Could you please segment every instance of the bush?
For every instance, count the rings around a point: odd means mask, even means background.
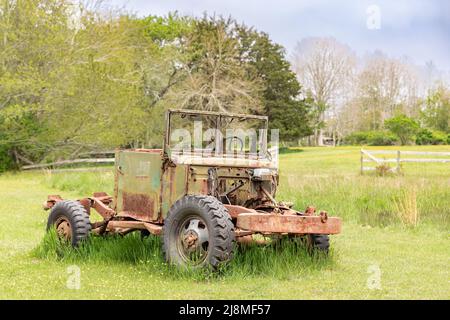
[[[347,136],[344,140],[346,144],[355,145],[362,145],[381,146],[394,145],[398,143],[398,138],[394,135],[388,132],[384,131],[362,131],[358,132],[355,132]]]
[[[13,158],[12,157],[9,152],[8,147],[0,145],[0,173],[1,173],[8,170],[13,169],[17,166],[16,165]]]
[[[402,145],[405,145],[414,140],[415,135],[419,129],[419,124],[412,118],[408,117],[405,115],[398,115],[386,120],[384,124],[386,129],[390,130],[394,134],[399,138]]]
[[[449,142],[449,136],[442,132],[436,131],[432,131],[428,129],[424,128],[419,131],[416,135],[416,144],[419,145],[437,145],[448,144]]]
[[[398,142],[398,138],[394,135],[390,133],[381,131],[374,131],[376,132],[371,132],[368,137],[368,145],[377,146],[381,146],[394,145]]]

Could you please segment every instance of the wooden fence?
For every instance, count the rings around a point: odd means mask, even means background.
[[[70,165],[87,164],[93,164],[91,163],[97,164],[114,163],[115,161],[114,157],[107,158],[103,157],[101,158],[85,158],[79,159],[63,160],[50,163],[38,164],[26,165],[21,167],[22,170],[53,169],[51,170],[55,172],[62,171],[98,171],[103,169],[97,167],[87,168],[82,168],[60,169],[54,169],[52,168]],[[84,154],[92,156],[99,155],[105,156],[110,155],[114,155],[114,151],[106,151],[104,152],[94,152]]]
[[[450,163],[450,158],[443,158],[446,157],[450,157],[450,152],[441,152],[411,151],[389,150],[367,150],[361,149],[361,156],[360,160],[361,164],[361,175],[365,171],[376,170],[376,167],[381,166],[385,164],[394,163],[396,166],[389,169],[392,172],[399,173],[401,169],[401,163],[409,162],[424,163],[430,163],[434,162],[443,163]],[[412,155],[421,156],[433,156],[436,158],[408,158]],[[377,165],[375,167],[371,166],[365,166],[365,163],[372,163]],[[380,159],[380,155],[385,156]],[[387,158],[387,156],[391,158]]]

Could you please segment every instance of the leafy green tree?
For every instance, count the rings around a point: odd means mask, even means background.
[[[2,139],[0,143],[7,154],[15,158],[16,163],[22,162],[27,163],[38,161],[52,148],[46,141],[49,124],[46,117],[49,107],[45,97],[50,97],[56,69],[60,68],[64,62],[62,57],[66,54],[72,33],[69,27],[68,3],[64,1],[40,1],[36,0],[24,1],[0,0],[0,61],[0,135]]]
[[[301,87],[285,56],[285,51],[282,46],[273,42],[266,33],[257,31],[242,25],[236,25],[237,33],[239,37],[241,60],[246,61],[247,65],[247,73],[250,78],[258,78],[262,83],[262,97],[261,102],[263,106],[262,113],[269,116],[270,124],[271,128],[280,130],[280,139],[291,141],[311,134],[310,120],[309,113],[311,109],[312,99],[308,98],[300,98],[301,94]]]
[[[180,16],[176,13],[163,17],[153,16],[139,18],[123,11],[111,12],[99,2],[91,2],[88,9],[82,2],[59,0],[30,0],[26,1],[0,0],[0,170],[38,162],[77,157],[81,152],[122,146],[127,147],[160,146],[163,127],[163,113],[169,106],[213,110],[267,114],[271,119],[273,128],[281,128],[281,139],[293,140],[307,133],[308,102],[299,98],[300,87],[285,58],[283,48],[271,41],[267,35],[236,24],[234,20],[206,16],[200,19]]]
[[[155,107],[178,78],[173,76],[180,46],[175,38],[181,33],[186,22],[169,17],[145,21],[129,16],[122,12],[110,15],[86,9],[82,4],[75,5],[70,1],[42,0],[18,1],[0,0],[0,102],[0,129],[2,158],[12,157],[15,161],[9,163],[25,164],[61,158],[77,157],[80,152],[122,146],[141,146],[149,143],[155,126],[159,126],[162,121],[155,121]]]
[[[422,112],[422,118],[426,126],[429,128],[449,133],[450,129],[450,92],[447,88],[440,84],[434,91],[430,91],[425,101],[424,108]]]
[[[402,145],[405,145],[413,140],[414,136],[418,131],[420,127],[418,123],[415,120],[404,115],[398,115],[386,120],[384,124],[387,129],[389,130],[399,138]]]
[[[174,97],[172,91],[184,81],[186,77],[186,73],[183,67],[188,62],[188,56],[186,52],[187,43],[189,35],[192,31],[194,22],[193,18],[181,16],[176,13],[171,13],[164,17],[156,16],[143,17],[135,20],[146,39],[148,44],[145,49],[139,64],[142,71],[142,92],[145,101],[141,104],[146,116],[143,119],[142,127],[145,128],[142,139],[146,146],[155,147],[161,147],[161,139],[164,129],[164,121],[155,121],[155,119],[164,119],[164,111],[169,107],[175,107],[178,102]]]

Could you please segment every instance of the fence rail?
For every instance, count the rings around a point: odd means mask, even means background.
[[[399,173],[401,169],[401,163],[404,162],[429,163],[450,163],[450,158],[402,158],[402,155],[432,156],[439,157],[450,157],[450,152],[436,152],[414,151],[386,150],[367,150],[361,149],[361,155],[360,159],[361,167],[361,175],[366,171],[376,170],[376,167],[366,166],[363,164],[368,163],[375,163],[378,167],[386,163],[395,163],[396,166],[388,170],[392,172]],[[378,158],[374,155],[395,155],[395,158]]]
[[[42,164],[37,164],[22,166],[21,170],[28,170],[41,169],[61,166],[73,164],[88,163],[114,163],[115,159],[113,158],[90,158],[86,159],[82,159],[64,160],[50,163]]]

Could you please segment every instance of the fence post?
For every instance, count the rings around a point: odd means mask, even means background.
[[[397,150],[397,164],[396,173],[400,173],[400,150]]]
[[[364,163],[363,159],[364,161],[363,155],[364,157],[363,152],[363,151],[361,148],[360,152],[360,156],[361,170],[361,175],[363,175],[364,169],[363,170]]]

